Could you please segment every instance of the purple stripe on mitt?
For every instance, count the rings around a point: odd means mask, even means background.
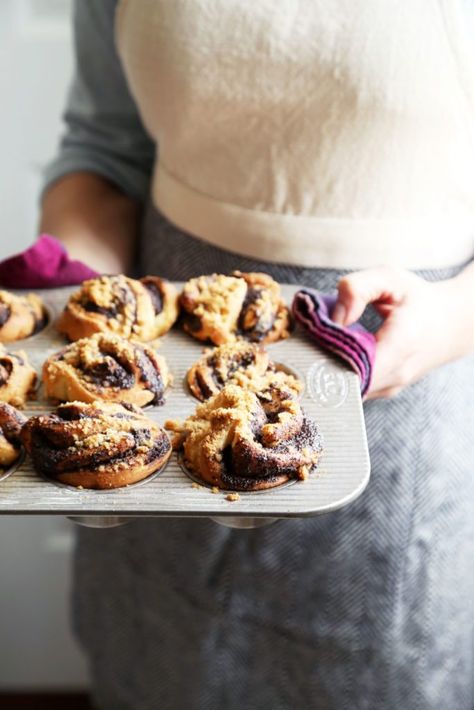
[[[96,277],[98,273],[79,261],[70,259],[66,250],[62,244],[51,235],[42,234],[34,245],[21,253],[0,262],[0,283],[3,287],[12,288],[48,288],[78,284],[87,279]]]
[[[336,296],[325,295],[311,288],[303,288],[295,294],[292,308],[295,319],[307,330],[320,347],[348,363],[359,376],[361,381],[361,392],[363,396],[368,390],[370,385],[375,358],[376,346],[375,336],[358,323],[345,327],[338,325],[332,321],[330,316],[337,300]]]

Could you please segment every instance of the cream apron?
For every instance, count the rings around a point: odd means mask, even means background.
[[[257,259],[317,267],[358,268],[387,262],[411,268],[437,268],[461,263],[474,254],[474,43],[466,19],[466,0],[331,0],[121,0],[116,23],[117,46],[131,90],[148,131],[160,149],[153,182],[154,204],[176,226],[213,244]]]

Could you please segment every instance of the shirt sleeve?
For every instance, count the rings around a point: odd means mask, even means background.
[[[74,0],[74,45],[76,65],[74,77],[68,94],[64,116],[65,132],[60,142],[57,155],[45,169],[43,177],[43,192],[56,180],[69,173],[79,171],[89,171],[107,178],[119,187],[125,194],[143,201],[147,198],[155,153],[154,143],[145,131],[136,106],[128,89],[114,40],[114,25],[117,0]]]

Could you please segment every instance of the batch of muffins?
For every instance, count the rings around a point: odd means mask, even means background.
[[[291,315],[281,296],[279,284],[266,274],[234,272],[230,275],[212,274],[190,279],[179,294],[174,285],[154,275],[135,280],[122,275],[103,276],[85,281],[69,299],[55,326],[70,342],[43,363],[41,378],[45,396],[57,406],[56,411],[27,418],[19,411],[27,399],[36,397],[38,375],[23,351],[8,352],[2,344],[26,338],[44,328],[47,312],[36,294],[19,296],[0,290],[0,467],[7,470],[18,460],[22,446],[38,472],[47,478],[82,489],[108,489],[131,485],[162,469],[176,449],[184,467],[194,479],[219,491],[252,491],[273,488],[293,479],[305,480],[316,466],[321,453],[321,439],[316,423],[304,414],[298,401],[302,385],[298,378],[271,361],[264,345],[290,336]],[[164,405],[173,394],[172,376],[166,359],[156,351],[159,339],[175,325],[207,345],[202,358],[187,371],[187,386],[198,402],[194,412],[183,421],[169,420],[163,429],[142,409],[148,405]]]

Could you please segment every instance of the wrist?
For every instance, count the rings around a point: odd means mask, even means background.
[[[120,250],[114,248],[104,240],[98,238],[94,233],[90,233],[81,223],[76,226],[70,225],[74,228],[62,230],[56,236],[62,243],[66,249],[70,258],[81,261],[88,266],[102,274],[111,274],[127,272],[131,266],[128,260],[123,259]]]

